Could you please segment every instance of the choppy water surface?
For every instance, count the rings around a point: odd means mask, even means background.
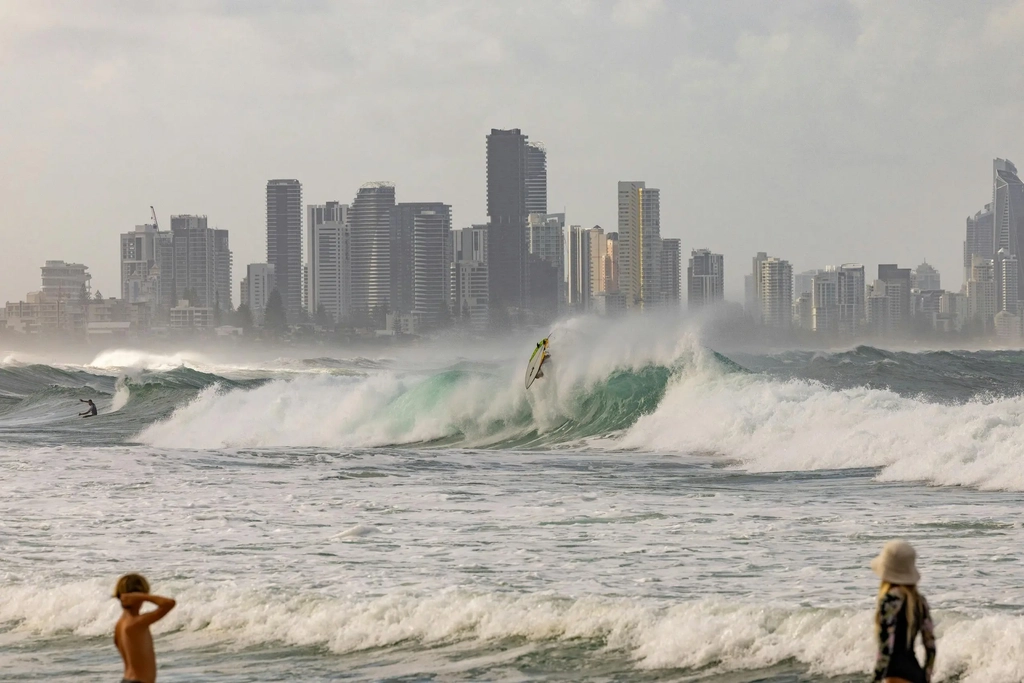
[[[139,570],[180,605],[157,629],[162,681],[391,680],[614,680],[731,681],[862,680],[872,663],[871,607],[877,584],[866,565],[885,539],[904,535],[920,549],[924,591],[938,613],[941,680],[1014,681],[1024,680],[1024,590],[1021,439],[1024,355],[1012,352],[896,354],[864,347],[838,354],[716,354],[683,334],[649,340],[621,333],[603,340],[579,323],[556,332],[555,361],[535,392],[524,391],[516,358],[432,360],[429,354],[227,363],[192,357],[110,352],[83,366],[11,357],[0,368],[0,676],[16,680],[116,680],[121,670],[109,636],[118,611],[108,594],[118,574]],[[94,421],[71,417],[83,396],[94,396],[102,412]]]

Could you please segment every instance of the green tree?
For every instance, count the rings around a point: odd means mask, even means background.
[[[87,287],[84,282],[81,286],[79,294],[79,299],[80,303],[85,304],[89,302],[90,296]]]
[[[95,301],[102,301],[103,297],[101,292],[97,289],[93,297]]]
[[[315,321],[316,325],[325,329],[330,329],[334,327],[334,321],[332,317],[328,312],[324,304],[320,303],[317,307]]]
[[[235,325],[241,328],[248,334],[254,326],[252,312],[248,304],[241,304],[235,312]]]
[[[284,309],[282,298],[278,289],[276,287],[270,294],[264,316],[264,327],[269,330],[276,333],[284,333],[288,327],[286,313]]]
[[[438,328],[443,329],[450,327],[452,323],[452,316],[447,302],[443,300],[439,303],[438,318]]]

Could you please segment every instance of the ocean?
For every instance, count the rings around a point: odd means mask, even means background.
[[[523,336],[492,343],[451,340],[366,350],[224,351],[110,349],[77,360],[54,353],[0,352],[0,679],[15,681],[116,681],[122,670],[110,636],[120,609],[109,594],[120,573],[143,572],[156,592],[177,598],[178,607],[154,629],[161,681],[771,681],[864,681],[873,665],[873,601],[879,584],[867,565],[888,538],[912,541],[938,628],[938,681],[1024,681],[1024,354],[1020,351],[894,351],[865,346],[829,352],[730,350],[680,326],[573,319],[555,327],[546,375],[527,392],[522,375],[534,341]],[[101,415],[81,421],[79,397],[95,399]]]

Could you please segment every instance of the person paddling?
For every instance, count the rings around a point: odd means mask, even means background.
[[[79,416],[84,418],[88,417],[97,416],[97,408],[94,402],[90,399],[79,399],[80,402],[88,403],[89,407],[86,411],[78,414]]]
[[[908,541],[898,539],[887,542],[881,552],[871,563],[871,569],[881,578],[875,621],[878,650],[873,679],[874,683],[931,683],[936,653],[934,630],[927,601],[917,590],[920,575],[916,567],[916,552]],[[922,667],[917,658],[914,646],[919,633],[926,652],[926,664]]]

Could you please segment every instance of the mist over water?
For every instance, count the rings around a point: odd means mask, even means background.
[[[457,340],[367,351],[247,349],[233,351],[111,349],[71,363],[55,354],[0,353],[0,465],[4,584],[0,589],[0,669],[26,676],[56,652],[73,653],[46,671],[48,680],[115,677],[120,671],[108,638],[117,610],[107,596],[118,573],[144,571],[158,590],[178,597],[179,607],[160,627],[161,680],[267,681],[288,678],[298,666],[312,678],[490,680],[554,679],[623,680],[861,680],[872,663],[871,608],[876,585],[866,563],[888,537],[905,536],[918,545],[926,594],[938,612],[941,680],[1018,681],[1024,674],[1016,643],[1024,629],[1024,570],[1016,553],[1024,537],[1021,520],[1024,353],[1009,351],[892,351],[864,346],[831,352],[731,350],[686,320],[617,321],[575,318],[555,326],[546,374],[527,392],[522,375],[534,338],[478,343]],[[94,398],[101,415],[80,421],[78,398]]]

